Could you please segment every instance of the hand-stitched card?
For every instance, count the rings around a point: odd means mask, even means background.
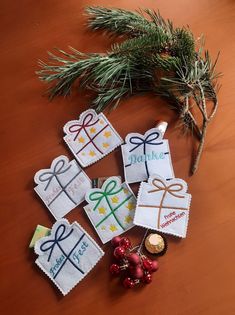
[[[107,119],[103,113],[98,114],[93,110],[89,109],[81,114],[78,120],[69,121],[64,127],[65,136],[64,139],[67,144],[80,164],[84,167],[94,163],[108,154],[112,151],[117,147],[123,143],[122,139]]]
[[[134,224],[166,233],[181,237],[185,237],[186,235],[189,216],[189,211],[191,199],[191,195],[187,193],[187,185],[184,180],[177,178],[167,181],[165,181],[161,176],[154,175],[149,178],[147,183],[143,182],[141,183],[137,200],[137,205],[134,220]]]
[[[128,134],[125,140],[126,144],[122,145],[122,152],[124,168],[125,178],[126,182],[131,183],[147,180],[150,175],[154,174],[158,174],[166,179],[170,179],[174,177],[174,173],[172,165],[170,151],[168,143],[168,140],[163,140],[161,132],[158,128],[152,128],[143,135],[136,133],[132,133]]]
[[[133,226],[133,221],[134,213],[136,205],[136,199],[134,195],[129,186],[125,183],[121,183],[120,178],[116,177],[110,177],[103,184],[101,189],[97,188],[94,188],[88,191],[85,198],[88,203],[84,208],[87,214],[98,234],[103,243],[105,243],[112,239],[113,237],[121,234],[129,229]]]
[[[91,188],[91,181],[75,160],[69,161],[67,157],[61,155],[53,160],[50,169],[43,169],[37,172],[34,178],[34,180],[37,185],[34,189],[43,201],[47,207],[56,219],[61,218],[78,205],[84,200],[85,194],[88,189]]]
[[[55,223],[52,228],[51,235],[42,238],[37,241],[35,245],[35,253],[39,255],[35,262],[54,283],[65,296],[76,284],[82,280],[97,263],[105,253],[102,250],[95,242],[77,222],[75,222],[70,225],[66,219],[62,219]]]

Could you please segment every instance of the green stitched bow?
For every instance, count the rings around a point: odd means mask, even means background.
[[[120,188],[116,190],[117,183],[115,180],[111,180],[105,187],[104,191],[96,191],[90,194],[89,197],[90,201],[97,201],[97,203],[95,207],[94,206],[93,211],[95,211],[99,205],[101,201],[102,201],[104,197],[110,209],[110,213],[103,218],[96,226],[96,228],[102,223],[111,215],[113,215],[116,221],[123,230],[126,230],[116,216],[115,211],[119,209],[122,205],[132,197],[132,195],[129,196],[116,207],[112,209],[112,205],[111,205],[108,197],[115,195],[119,193],[123,190],[123,187]]]
[[[116,185],[117,187],[117,183],[115,180],[111,180],[106,186],[104,190],[105,191],[96,191],[94,192],[89,195],[89,199],[92,201],[98,201],[96,205],[93,210],[95,211],[96,209],[99,205],[104,197],[109,205],[109,201],[107,197],[110,196],[117,194],[122,191],[123,188],[122,187],[119,189],[115,191]]]

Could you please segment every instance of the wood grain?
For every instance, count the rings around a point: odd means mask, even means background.
[[[234,176],[235,140],[234,118],[235,78],[235,0],[177,0],[141,0],[135,1],[111,0],[69,0],[65,1],[51,0],[32,1],[28,0],[15,1],[9,0],[2,0],[0,5],[1,97],[0,133],[1,141],[1,170],[0,175],[1,207],[1,275],[0,313],[6,315],[19,314],[44,315],[67,314],[65,315],[105,314],[117,315],[126,312],[130,314],[187,315],[201,314],[210,315],[225,315],[235,314],[234,273],[235,254],[234,247],[234,223],[235,219],[234,202],[235,180]],[[126,292],[116,280],[110,278],[108,268],[111,258],[110,245],[103,246],[106,255],[93,271],[64,299],[51,282],[34,264],[35,254],[27,248],[36,225],[41,224],[50,227],[53,223],[53,218],[33,191],[33,177],[35,172],[50,165],[53,158],[61,154],[65,154],[72,157],[62,140],[62,127],[68,120],[76,118],[91,103],[87,93],[79,94],[75,89],[72,97],[68,99],[59,98],[50,103],[42,94],[46,89],[38,80],[35,74],[37,59],[45,59],[47,50],[57,47],[64,49],[69,45],[86,52],[106,51],[112,41],[104,36],[88,32],[84,25],[83,9],[87,4],[110,6],[132,9],[147,7],[160,10],[163,16],[172,19],[176,25],[189,25],[197,38],[203,32],[206,37],[206,45],[214,58],[219,49],[222,53],[217,69],[223,72],[222,87],[219,96],[219,111],[209,127],[205,150],[201,161],[199,171],[191,178],[188,174],[194,140],[190,137],[184,137],[176,127],[176,118],[163,101],[152,96],[134,97],[123,102],[118,109],[109,115],[110,120],[123,137],[131,131],[143,132],[154,125],[156,119],[166,120],[170,123],[166,136],[170,142],[175,174],[187,181],[193,196],[188,236],[184,241],[168,237],[169,249],[166,255],[159,259],[160,269],[155,276],[152,284],[141,289]],[[87,168],[88,175],[92,177],[122,174],[121,151],[117,150],[99,162]],[[78,220],[89,233],[99,242],[98,238],[91,226],[81,206],[71,212],[67,217],[70,221]],[[133,242],[138,243],[144,230],[136,228],[128,233]]]

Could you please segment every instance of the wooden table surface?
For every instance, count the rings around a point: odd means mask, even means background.
[[[119,315],[126,312],[130,314],[188,315],[199,314],[235,314],[234,273],[234,221],[235,215],[234,204],[235,180],[234,176],[235,138],[234,120],[235,78],[235,0],[158,0],[124,0],[69,0],[65,1],[51,0],[35,1],[31,0],[11,1],[2,0],[0,4],[1,91],[0,95],[1,161],[0,183],[1,197],[1,291],[0,310],[2,315],[25,314],[65,315],[102,314]],[[184,137],[176,127],[176,118],[163,101],[153,96],[134,97],[122,102],[118,109],[107,116],[123,137],[130,132],[142,132],[154,126],[155,118],[169,121],[169,128],[166,135],[170,142],[175,175],[186,180],[193,198],[187,239],[181,240],[168,237],[169,249],[166,255],[159,259],[160,268],[151,285],[135,290],[125,290],[110,277],[108,270],[111,259],[111,245],[102,246],[106,255],[91,273],[64,298],[34,263],[36,256],[28,246],[36,225],[41,224],[49,227],[55,222],[53,218],[33,191],[35,171],[49,166],[53,158],[62,154],[72,157],[62,140],[63,135],[62,126],[71,119],[76,119],[81,112],[89,107],[90,100],[86,93],[80,94],[75,90],[71,99],[58,98],[50,103],[44,95],[45,87],[35,75],[38,59],[47,59],[46,51],[58,47],[65,49],[70,45],[84,52],[102,52],[110,46],[111,40],[86,30],[83,8],[90,4],[136,9],[147,7],[160,11],[164,17],[172,19],[177,26],[189,25],[197,38],[203,32],[206,37],[206,45],[214,58],[220,49],[221,55],[217,69],[223,72],[222,85],[219,95],[219,108],[215,118],[209,127],[205,149],[198,172],[191,178],[188,174],[194,140],[190,137]],[[86,170],[90,177],[122,174],[121,150],[117,150]],[[101,244],[80,205],[66,216],[71,222],[76,220]],[[137,244],[143,233],[143,229],[137,227],[126,234]]]

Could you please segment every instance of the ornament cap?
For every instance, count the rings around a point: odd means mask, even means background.
[[[157,122],[156,127],[157,128],[161,131],[162,135],[163,137],[165,133],[168,126],[168,123],[164,121],[160,120],[155,121]]]

